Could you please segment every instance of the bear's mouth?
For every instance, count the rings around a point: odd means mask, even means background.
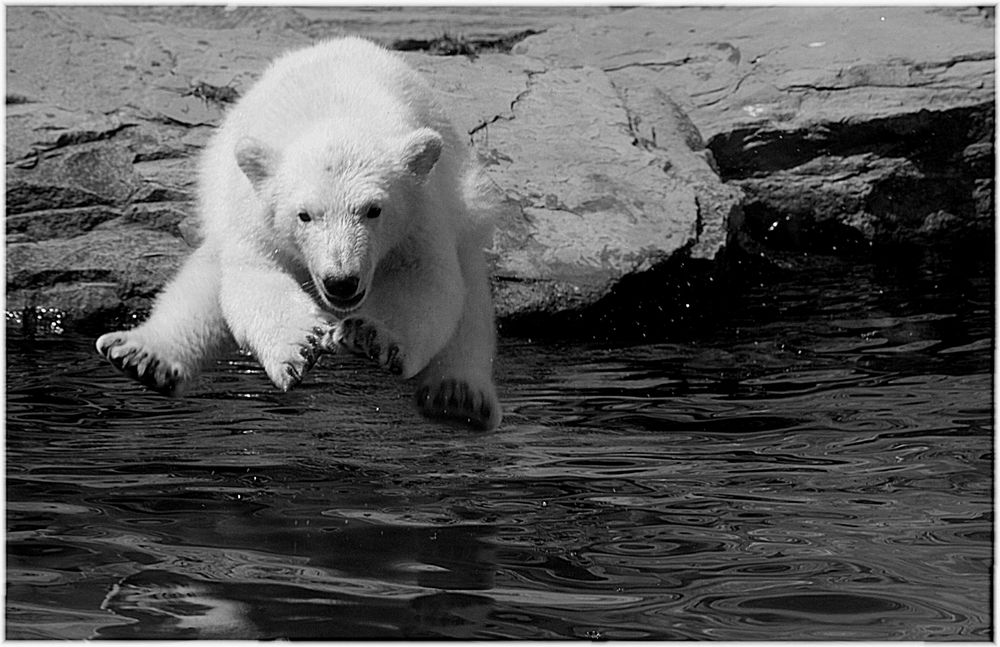
[[[349,312],[359,307],[366,295],[366,291],[362,290],[353,296],[347,299],[335,297],[327,293],[321,289],[324,298],[331,307],[336,310],[342,312]]]

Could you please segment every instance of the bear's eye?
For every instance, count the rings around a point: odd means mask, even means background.
[[[362,213],[365,217],[369,219],[373,219],[378,218],[381,214],[381,208],[376,205],[369,205],[362,209]]]
[[[310,222],[312,219],[311,215],[307,211],[303,210],[298,212],[298,217],[301,222],[306,223]]]

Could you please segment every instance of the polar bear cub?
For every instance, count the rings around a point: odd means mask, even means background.
[[[492,376],[495,328],[484,254],[492,232],[485,209],[475,208],[478,168],[425,82],[396,55],[362,38],[343,38],[323,43],[279,57],[228,114],[202,156],[199,180],[199,208],[204,241],[158,297],[148,320],[135,329],[104,334],[97,341],[97,350],[127,375],[158,391],[175,395],[211,359],[236,344],[251,350],[273,383],[283,391],[295,386],[323,353],[344,350],[366,355],[394,373],[417,380],[416,405],[426,416],[456,420],[484,430],[496,427],[501,416]]]

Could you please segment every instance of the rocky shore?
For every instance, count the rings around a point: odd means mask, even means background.
[[[696,296],[731,271],[733,257],[774,261],[776,252],[854,254],[911,245],[952,253],[991,254],[994,222],[994,9],[931,7],[689,8],[379,8],[7,7],[7,83],[6,260],[8,329],[89,328],[140,314],[199,238],[193,223],[194,160],[223,114],[277,53],[329,36],[356,32],[401,50],[426,75],[485,164],[504,206],[491,255],[498,315],[509,330],[556,317],[600,322],[638,303],[669,320],[696,306]]]

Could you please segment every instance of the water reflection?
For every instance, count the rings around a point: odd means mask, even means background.
[[[481,531],[473,527],[398,527],[332,518],[328,525],[303,529],[267,523],[265,519],[242,516],[221,518],[208,533],[205,528],[184,537],[189,544],[218,543],[223,536],[227,547],[223,552],[205,548],[187,557],[197,561],[196,577],[156,568],[128,575],[115,585],[103,603],[103,608],[136,622],[132,624],[104,627],[97,632],[96,638],[169,638],[174,637],[268,639],[285,638],[331,639],[435,635],[437,629],[447,630],[452,638],[471,633],[454,607],[489,609],[491,600],[473,592],[494,588],[491,547],[480,540]]]
[[[189,399],[171,400],[151,395],[106,371],[83,338],[9,342],[7,412],[7,638],[396,638],[773,639],[988,639],[990,628],[990,576],[992,565],[992,309],[988,279],[921,295],[856,267],[847,275],[748,294],[717,327],[683,339],[641,344],[505,342],[500,370],[508,422],[494,434],[469,434],[414,419],[407,388],[385,379],[358,360],[327,362],[299,392],[273,393],[256,364],[239,355],[223,360]]]

